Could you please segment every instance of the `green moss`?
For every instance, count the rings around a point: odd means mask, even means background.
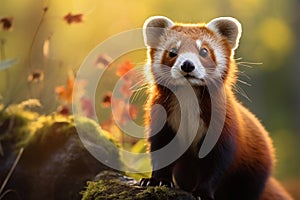
[[[180,200],[178,199],[194,200],[195,198],[190,194],[186,192],[180,190],[164,187],[141,187],[137,185],[137,182],[132,179],[119,174],[119,175],[113,172],[104,172],[99,178],[101,180],[94,182],[88,182],[86,190],[82,193],[83,195],[82,200],[111,200],[115,199],[136,200],[152,200],[169,199],[173,199]]]
[[[13,105],[8,107],[4,112],[3,109],[0,113],[0,130],[1,132],[0,137],[0,141],[7,140],[13,140],[16,145],[17,146],[21,145],[20,143],[22,140],[22,143],[29,140],[30,138],[33,134],[35,130],[33,124],[38,117],[38,113],[33,112],[26,110],[21,107],[17,105]]]
[[[193,199],[192,195],[189,194],[183,191],[178,190],[165,187],[150,187],[144,188],[137,186],[131,186],[120,182],[116,180],[101,180],[97,182],[89,182],[86,190],[83,194],[82,200],[112,200],[116,199],[133,200],[142,200],[146,199],[153,200],[158,199],[156,200],[165,199]]]
[[[51,140],[55,144],[62,143],[69,138],[69,136],[73,134],[76,135],[76,131],[72,122],[69,118],[60,116],[53,115],[55,116],[41,116],[31,125],[35,128],[34,134],[32,134],[29,140],[21,142],[21,143],[24,147],[28,148],[33,145],[34,146],[39,146],[43,147],[46,144],[51,144]]]
[[[74,119],[72,118],[74,126],[79,134],[81,138],[84,138],[84,140],[91,141],[96,145],[99,147],[105,147],[106,152],[107,150],[107,155],[116,155],[116,153],[119,157],[119,150],[120,146],[111,136],[111,134],[106,131],[101,129],[100,127],[95,121],[88,118],[82,117],[77,117]]]
[[[107,132],[101,130],[98,124],[94,121],[85,117],[76,118],[76,124],[73,116],[68,117],[56,114],[48,115],[39,115],[38,113],[26,110],[24,106],[14,105],[8,107],[4,110],[0,111],[0,156],[2,156],[4,162],[0,164],[0,172],[8,172],[11,167],[20,147],[25,149],[14,173],[14,178],[9,180],[7,187],[11,186],[19,192],[24,199],[44,199],[45,197],[49,199],[78,199],[82,196],[78,193],[83,190],[86,181],[93,180],[97,173],[110,168],[104,164],[100,162],[88,152],[83,143],[78,132],[84,136],[84,139],[91,143],[93,148],[97,150],[103,150],[105,159],[114,163],[114,166],[120,168],[121,166],[119,151],[114,142]],[[28,185],[36,185],[36,187],[25,187]],[[49,187],[47,183],[52,183]],[[97,153],[101,151],[94,151]]]
[[[83,195],[83,200],[96,199],[94,200],[119,199],[131,199],[130,196],[134,196],[134,188],[131,188],[123,184],[120,185],[117,180],[101,180],[97,182],[88,182],[88,184],[87,188],[88,192],[84,192]]]
[[[12,105],[8,107],[0,112],[0,143],[3,141],[11,141],[17,149],[20,147],[26,147],[33,145],[43,145],[45,141],[52,140],[62,141],[71,134],[77,135],[79,130],[84,136],[88,140],[105,147],[109,154],[110,155],[119,155],[117,145],[110,135],[110,134],[105,131],[101,130],[100,126],[93,120],[83,117],[77,117],[75,121],[73,116],[68,117],[55,114],[44,116],[26,109],[32,102],[32,100],[28,102],[23,102],[18,105]]]

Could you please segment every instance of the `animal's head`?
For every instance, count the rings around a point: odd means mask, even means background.
[[[148,73],[152,75],[157,84],[161,83],[173,85],[183,85],[190,84],[196,86],[208,84],[211,81],[225,81],[229,79],[234,79],[235,64],[233,59],[234,51],[238,46],[239,41],[241,34],[241,25],[236,19],[229,17],[222,17],[214,19],[206,24],[176,24],[171,20],[162,16],[155,16],[147,19],[143,28],[144,41],[149,50],[149,58]]]

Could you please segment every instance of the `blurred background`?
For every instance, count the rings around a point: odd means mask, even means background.
[[[88,54],[94,47],[108,38],[118,33],[136,28],[141,28],[145,20],[151,15],[164,15],[176,21],[193,23],[207,22],[216,17],[223,16],[231,16],[236,18],[242,23],[243,32],[239,47],[235,55],[239,63],[239,82],[237,90],[239,99],[258,117],[270,132],[276,148],[278,162],[274,173],[295,197],[300,199],[299,189],[300,181],[300,156],[298,155],[300,143],[300,45],[300,7],[300,0],[212,0],[208,1],[198,0],[173,1],[167,0],[163,1],[155,0],[134,1],[130,0],[125,1],[117,0],[112,1],[94,0],[67,0],[63,2],[58,0],[40,1],[29,0],[25,1],[11,0],[2,0],[0,4],[0,102],[5,106],[23,101],[30,98],[35,98],[39,99],[43,107],[37,110],[40,114],[50,114],[54,112],[69,112],[70,100],[68,96],[72,87],[70,81]],[[119,76],[111,76],[118,74],[121,68],[130,68],[145,61],[147,52],[142,50],[121,57],[117,60],[112,62],[112,70],[107,72],[107,83],[100,89],[95,101],[97,115],[101,115],[100,122],[105,126],[110,122],[109,111],[105,103],[109,102],[109,94]],[[142,105],[145,98],[143,94],[132,113],[137,122],[142,124]],[[99,63],[111,62],[108,58],[102,55],[99,59]]]

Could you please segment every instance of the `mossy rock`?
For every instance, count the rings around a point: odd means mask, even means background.
[[[21,149],[24,150],[13,172],[0,196],[5,194],[4,199],[62,199],[66,200],[71,199],[81,199],[82,195],[80,193],[88,180],[92,180],[95,176],[99,172],[110,168],[100,162],[87,151],[81,141],[77,133],[77,128],[79,128],[93,139],[99,141],[96,143],[106,148],[111,158],[115,159],[115,163],[120,163],[118,148],[110,148],[111,141],[94,121],[86,118],[78,118],[76,126],[72,117],[66,117],[57,115],[41,116],[36,113],[24,110],[17,107],[12,107],[0,112],[0,182],[3,183],[17,156]]]
[[[168,188],[164,186],[150,187],[140,187],[137,181],[133,179],[117,173],[110,171],[103,171],[98,175],[94,181],[88,181],[86,189],[83,193],[83,197],[82,200],[113,200],[117,199],[124,200],[160,200],[164,199],[169,200],[197,200],[191,194],[184,191],[172,188]]]

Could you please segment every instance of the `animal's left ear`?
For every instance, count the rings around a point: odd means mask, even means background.
[[[237,19],[230,17],[221,17],[219,18],[214,19],[207,24],[207,27],[212,30],[216,32],[227,39],[228,40],[230,45],[233,50],[237,48],[241,34],[242,30],[241,25]]]

